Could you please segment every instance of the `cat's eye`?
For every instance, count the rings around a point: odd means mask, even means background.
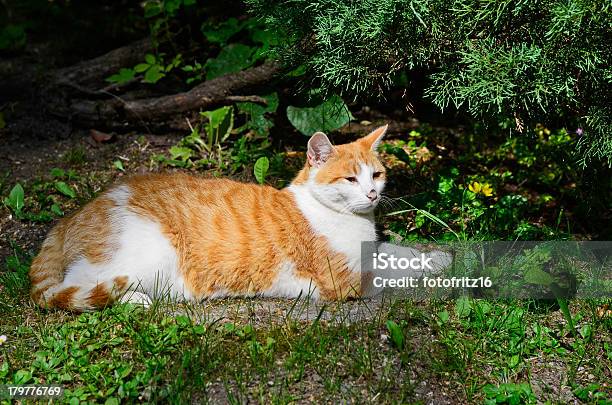
[[[346,177],[345,179],[352,183],[354,183],[358,181],[356,177],[350,176],[352,177]]]
[[[373,178],[375,179],[379,178],[382,174],[382,172],[378,171],[373,173]]]

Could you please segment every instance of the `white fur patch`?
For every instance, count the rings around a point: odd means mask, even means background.
[[[271,287],[263,293],[264,296],[271,297],[284,297],[295,298],[301,295],[301,297],[309,297],[316,300],[319,296],[319,292],[315,285],[314,281],[296,276],[295,273],[295,263],[288,261],[282,264],[279,268],[277,277]]]
[[[92,264],[86,258],[82,258],[68,267],[63,284],[67,286],[80,286],[86,291],[101,283],[111,283],[115,277],[125,276],[129,278],[129,290],[143,293],[150,297],[177,300],[191,299],[192,295],[185,284],[179,268],[179,262],[177,254],[173,246],[162,232],[159,224],[130,211],[125,205],[129,197],[129,187],[121,186],[109,192],[110,197],[120,205],[112,210],[111,219],[113,228],[120,230],[116,241],[118,248],[114,251],[110,261],[99,264]]]

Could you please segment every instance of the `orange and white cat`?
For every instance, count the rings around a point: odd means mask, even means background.
[[[333,146],[324,133],[316,133],[308,141],[307,162],[289,187],[279,191],[272,187],[215,179],[206,179],[180,174],[167,174],[136,176],[114,186],[71,216],[62,220],[51,230],[30,270],[31,296],[38,305],[81,311],[103,307],[118,300],[148,304],[152,298],[167,297],[178,301],[230,296],[296,297],[300,295],[329,300],[360,295],[360,249],[362,241],[374,241],[376,237],[373,211],[379,202],[385,183],[385,170],[376,154],[376,148],[386,130],[385,126],[352,143]]]

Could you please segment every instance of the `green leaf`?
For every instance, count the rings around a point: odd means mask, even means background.
[[[67,184],[64,182],[60,181],[55,183],[55,187],[57,191],[66,196],[71,198],[75,198],[76,194],[74,190]]]
[[[145,62],[150,65],[155,65],[156,63],[156,59],[154,55],[152,54],[146,54],[145,57]]]
[[[135,71],[132,69],[126,68],[122,68],[118,73],[107,78],[106,81],[112,83],[120,84],[125,83],[131,80],[135,77]]]
[[[114,167],[118,170],[125,172],[125,170],[123,164],[121,160],[115,160],[113,163],[113,167]]]
[[[260,157],[256,162],[254,166],[254,173],[255,177],[259,184],[264,184],[265,180],[269,167],[269,159],[266,157]]]
[[[248,67],[252,64],[251,56],[253,53],[253,48],[242,44],[232,44],[223,48],[217,57],[213,59],[209,59],[206,63],[206,79],[210,80],[226,74],[240,71]]]
[[[236,18],[229,18],[228,20],[216,26],[213,26],[209,24],[202,24],[201,30],[203,34],[209,42],[213,43],[224,44],[234,35],[240,31],[241,31],[245,24],[239,22]]]
[[[568,323],[569,326],[572,333],[575,334],[575,328],[573,318],[571,314],[567,300],[563,298],[557,298],[557,302],[564,317]]]
[[[536,267],[529,267],[524,274],[524,279],[527,283],[548,286],[554,282],[554,278],[548,273]]]
[[[592,328],[590,324],[585,324],[580,328],[579,332],[582,337],[582,338],[586,340],[590,338],[592,334]]]
[[[61,178],[65,176],[65,172],[63,169],[59,168],[52,168],[50,172],[51,176],[54,178]]]
[[[14,384],[18,385],[22,385],[28,383],[32,378],[32,376],[30,372],[26,370],[21,369],[16,372],[13,380]]]
[[[404,347],[404,336],[400,326],[393,321],[389,319],[386,323],[387,328],[390,334],[391,339],[393,343],[398,349],[402,350]]]
[[[17,214],[21,213],[21,212],[24,207],[24,189],[18,182],[12,189],[9,194],[8,198],[5,198],[4,203],[9,207]]]
[[[56,215],[57,216],[63,216],[64,214],[64,213],[61,209],[58,204],[53,204],[50,209],[52,213]]]
[[[277,92],[270,94],[262,97],[267,101],[267,106],[249,102],[243,102],[237,103],[238,110],[242,113],[248,115],[248,120],[244,127],[248,129],[252,129],[258,135],[262,136],[267,134],[274,125],[274,122],[270,119],[266,117],[266,113],[271,113],[277,110],[279,102]]]
[[[7,376],[9,371],[9,367],[8,362],[4,361],[0,366],[0,377],[4,378],[5,377]]]
[[[206,117],[208,121],[205,127],[207,136],[207,147],[210,149],[215,145],[225,140],[230,134],[233,127],[233,109],[231,106],[227,106],[211,111],[200,112],[202,116]]]
[[[172,159],[176,160],[183,161],[183,162],[187,160],[192,156],[193,152],[190,148],[178,146],[174,146],[169,149]]]
[[[469,298],[463,296],[458,299],[457,300],[455,306],[455,314],[461,318],[463,318],[468,317],[471,312],[471,306]]]
[[[277,110],[279,103],[278,95],[276,92],[263,96],[267,103],[267,105],[263,105],[250,102],[240,102],[236,104],[240,112],[245,113],[251,115],[255,115],[262,114],[266,112],[274,112]]]
[[[134,71],[137,73],[141,73],[147,70],[151,67],[151,65],[144,63],[140,63],[142,64],[138,64],[134,67]]]
[[[326,132],[335,130],[347,124],[353,117],[344,101],[338,96],[333,96],[316,107],[310,107],[300,108],[292,106],[287,107],[287,116],[292,125],[303,134],[309,136],[318,131]]]
[[[165,74],[161,71],[161,67],[158,65],[152,65],[146,72],[144,77],[143,82],[152,84],[157,82],[165,76]]]
[[[162,8],[160,3],[155,1],[146,1],[144,7],[144,17],[146,18],[150,18],[158,15],[162,12]]]
[[[517,355],[512,355],[508,362],[508,366],[509,368],[513,368],[517,366],[519,364],[520,360],[519,356]]]

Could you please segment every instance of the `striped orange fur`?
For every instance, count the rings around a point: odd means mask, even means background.
[[[387,127],[383,127],[352,143],[333,147],[322,133],[314,134],[309,143],[308,160],[289,188],[280,190],[270,187],[218,179],[207,179],[181,174],[163,174],[135,176],[113,187],[72,215],[62,220],[51,230],[30,270],[31,296],[38,305],[80,311],[101,308],[132,292],[137,295],[137,302],[156,297],[165,287],[173,299],[198,300],[211,297],[264,295],[292,297],[312,293],[322,299],[340,299],[361,294],[357,253],[361,240],[375,237],[372,213],[384,185],[384,169],[374,151]]]

